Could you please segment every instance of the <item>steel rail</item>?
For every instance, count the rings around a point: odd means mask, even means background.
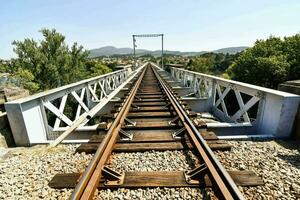
[[[85,123],[90,119],[96,115],[103,107],[103,105],[104,105],[110,101],[119,91],[120,90],[114,90],[104,99],[103,99],[87,112],[83,113],[77,120],[75,120],[73,124],[69,127],[57,138],[52,142],[50,143],[49,148],[54,147],[61,143],[66,137],[75,131],[81,124]],[[128,76],[128,79],[117,87],[122,88],[140,71],[136,70],[138,71],[134,72]],[[94,78],[90,79],[93,80],[94,80]]]
[[[152,69],[155,75],[171,103],[173,107],[183,124],[186,129],[193,144],[205,163],[214,182],[217,186],[217,188],[220,192],[223,199],[245,199],[241,193],[234,182],[230,176],[224,168],[219,162],[201,135],[198,130],[194,125],[178,101],[178,98],[176,99],[170,89],[164,81],[160,76],[158,72],[152,66]]]
[[[131,90],[128,97],[126,98],[122,108],[116,117],[116,118],[110,127],[108,131],[103,140],[99,146],[93,158],[89,164],[86,170],[82,176],[79,182],[76,186],[70,198],[70,199],[74,200],[83,199],[92,199],[94,195],[96,189],[100,181],[103,167],[112,151],[114,145],[118,136],[118,133],[123,123],[133,101],[135,95],[145,73],[147,66],[142,71],[140,76]]]

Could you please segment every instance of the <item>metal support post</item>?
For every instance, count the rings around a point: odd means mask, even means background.
[[[161,57],[161,65],[162,69],[164,69],[163,56],[164,47],[163,42],[164,34],[161,35],[162,39],[161,37],[162,46]]]

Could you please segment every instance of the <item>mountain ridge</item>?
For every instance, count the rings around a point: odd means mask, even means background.
[[[119,48],[112,46],[105,46],[98,48],[89,50],[90,54],[89,56],[90,58],[94,58],[102,56],[123,55],[133,54],[133,49],[128,47]],[[167,54],[177,55],[186,56],[194,56],[199,55],[210,52],[218,53],[222,53],[226,54],[227,53],[231,54],[235,54],[244,50],[250,47],[244,46],[238,46],[236,47],[228,47],[215,50],[211,51],[189,51],[185,52],[183,51],[179,51],[165,50],[164,53]],[[144,49],[136,49],[136,54],[139,55],[144,55],[149,54],[154,56],[158,56],[162,54],[160,50],[153,50],[155,51]]]

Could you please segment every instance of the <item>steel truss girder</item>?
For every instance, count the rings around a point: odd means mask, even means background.
[[[114,90],[125,80],[126,76],[126,71],[122,71],[115,73],[114,72],[111,76],[107,76],[87,84],[87,86],[82,88],[78,90],[70,90],[65,93],[61,98],[58,109],[52,102],[60,98],[52,99],[50,101],[44,100],[43,104],[44,104],[45,108],[49,110],[56,117],[54,126],[52,128],[53,131],[59,130],[62,128],[66,127],[61,124],[62,120],[67,126],[71,126],[83,113],[89,112],[91,107],[90,102],[99,102],[103,99],[108,97],[109,93]],[[68,98],[70,94],[73,96],[77,104],[75,119],[72,119],[64,114],[65,108],[68,103]],[[78,94],[79,91],[79,96]]]
[[[242,87],[239,87],[236,85],[222,81],[218,81],[217,79],[213,79],[212,76],[206,75],[199,75],[189,71],[176,68],[171,68],[171,75],[177,80],[182,82],[185,87],[190,87],[193,93],[197,96],[203,98],[207,98],[212,99],[212,106],[220,113],[230,122],[235,122],[251,123],[251,118],[250,120],[248,111],[257,103],[262,100],[262,96],[259,91],[253,92],[253,90],[246,90]],[[234,96],[237,102],[238,102],[239,110],[232,114],[229,114],[225,100],[226,96],[228,95],[231,90],[234,91]],[[241,92],[246,94],[250,96],[250,98],[246,103],[241,96]],[[217,108],[220,104],[222,109]]]

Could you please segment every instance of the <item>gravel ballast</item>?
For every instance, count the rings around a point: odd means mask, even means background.
[[[88,164],[92,157],[92,155],[74,153],[77,145],[61,145],[53,149],[48,149],[43,146],[37,146],[29,148],[18,148],[9,150],[5,155],[0,158],[0,199],[67,199],[73,190],[56,190],[48,187],[48,183],[56,173],[61,173],[82,172]],[[234,146],[232,150],[227,152],[216,152],[225,168],[229,170],[252,170],[265,181],[266,185],[255,187],[239,187],[247,199],[295,199],[300,198],[300,146],[296,147],[292,147],[287,143],[283,142],[265,141],[229,141]],[[119,153],[113,154],[109,160],[108,166],[120,172],[127,171],[168,171],[192,169],[197,160],[191,151],[169,151],[161,152],[151,151],[142,153]],[[210,199],[208,193],[204,190],[188,188],[153,188],[151,189],[139,189],[131,190],[127,189],[109,190],[99,190],[96,199],[186,199]]]
[[[96,199],[103,200],[111,199],[118,200],[123,200],[121,199],[130,200],[149,200],[151,199],[168,200],[193,199],[203,199],[204,196],[208,196],[205,194],[201,194],[206,192],[203,190],[192,188],[165,188],[143,189],[138,189],[132,190],[126,189],[120,188],[122,189],[114,190],[115,191],[108,190],[104,190],[98,191],[98,195],[97,195]]]
[[[231,151],[225,152],[217,152],[216,154],[223,165],[228,170],[252,170],[259,176],[263,178],[265,184],[264,186],[250,187],[239,187],[247,199],[288,199],[286,200],[300,199],[300,147],[299,143],[293,146],[290,142],[278,141],[230,141],[228,142],[234,146]]]
[[[120,172],[131,171],[180,171],[189,170],[193,169],[197,161],[196,156],[190,151],[161,151],[163,152],[155,151],[146,151],[148,152],[126,153],[121,153],[113,154],[109,162],[109,167],[115,170]]]
[[[78,145],[61,145],[53,149],[49,149],[41,145],[28,148],[16,148],[11,150],[0,158],[0,199],[67,199],[72,191],[68,190],[56,190],[49,187],[48,183],[56,173],[69,173],[83,171],[93,156],[84,154],[74,154],[75,150]]]

